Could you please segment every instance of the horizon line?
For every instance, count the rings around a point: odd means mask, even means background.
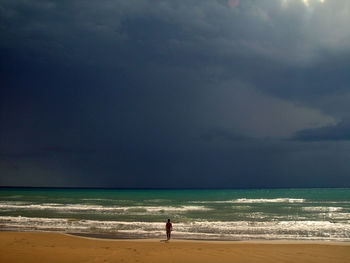
[[[319,186],[305,187],[236,187],[238,188],[230,187],[93,187],[71,186],[0,186],[0,189],[45,189],[76,189],[87,190],[91,189],[102,190],[249,190],[260,190],[269,189],[273,190],[278,189],[350,189],[350,186],[328,187]]]

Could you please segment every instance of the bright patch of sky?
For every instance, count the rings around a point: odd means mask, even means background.
[[[323,3],[327,0],[298,0],[300,1],[304,4],[306,5],[304,6],[310,7],[311,4],[315,2],[318,2]],[[282,0],[283,7],[284,6],[285,6],[289,4],[289,2],[293,1],[294,2],[296,1],[294,0]]]

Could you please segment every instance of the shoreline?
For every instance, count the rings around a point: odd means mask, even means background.
[[[194,239],[172,239],[168,242],[175,243],[173,242],[184,243],[194,243],[217,244],[256,244],[289,245],[319,245],[350,246],[350,242],[346,241],[341,242],[331,241],[324,241],[316,240],[318,241],[294,240],[257,240],[259,239],[253,240],[238,240],[234,241],[230,240],[216,240]],[[68,233],[61,233],[64,235],[80,238],[101,241],[106,241],[129,242],[150,242],[152,243],[165,242],[165,238],[142,238],[138,239],[128,238],[117,239],[96,237],[92,236],[85,236]]]
[[[165,237],[165,233],[161,236],[144,236],[135,234],[131,235],[123,233],[90,233],[68,232],[44,230],[4,230],[0,229],[0,233],[19,233],[38,234],[42,233],[47,234],[54,234],[63,235],[85,239],[97,240],[104,241],[115,241],[148,242],[155,242],[164,241]],[[236,239],[238,240],[222,239],[217,238],[215,239],[209,239],[172,237],[170,242],[192,242],[207,243],[236,244],[305,244],[328,245],[339,245],[350,246],[350,241],[340,240],[342,241],[315,239],[311,240],[299,239],[301,240],[293,239]]]
[[[167,262],[200,263],[213,262],[272,263],[289,262],[346,263],[350,262],[350,243],[326,242],[311,242],[269,241],[221,241],[183,240],[173,239],[166,243],[164,239],[106,239],[76,236],[70,234],[54,232],[0,232],[0,262],[14,263],[21,262],[27,263],[38,262],[72,262],[76,263],[81,262]]]
[[[350,246],[350,241],[343,241],[323,240],[319,239],[311,240],[306,240],[284,239],[260,239],[238,240],[214,239],[204,239],[182,238],[172,238],[171,241],[174,242],[193,242],[208,243],[237,244],[291,244],[316,244],[321,245],[325,244],[332,245],[341,245]],[[159,240],[163,240],[165,237],[158,237],[160,238],[152,237],[153,238],[145,237],[138,238],[132,237],[120,236],[104,234],[84,233],[77,233],[47,232],[50,233],[59,233],[64,235],[77,237],[96,240],[125,241],[155,242],[159,242]]]

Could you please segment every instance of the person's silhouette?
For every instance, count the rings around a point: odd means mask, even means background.
[[[166,224],[166,228],[165,226],[166,229],[167,241],[170,240],[171,236],[172,226],[172,222],[171,224],[170,220],[169,218]]]

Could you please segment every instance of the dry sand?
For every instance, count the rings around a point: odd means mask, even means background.
[[[0,232],[0,263],[23,262],[46,262],[50,263],[59,262],[153,262],[198,262],[202,263],[211,262],[255,262],[259,263],[270,262],[296,262],[300,263],[309,262],[326,263],[350,263],[350,243],[342,243],[338,244],[325,242],[310,244],[302,243],[280,242],[218,242],[188,241],[172,240],[168,243],[161,240],[109,240],[86,238],[56,233],[5,232]]]

